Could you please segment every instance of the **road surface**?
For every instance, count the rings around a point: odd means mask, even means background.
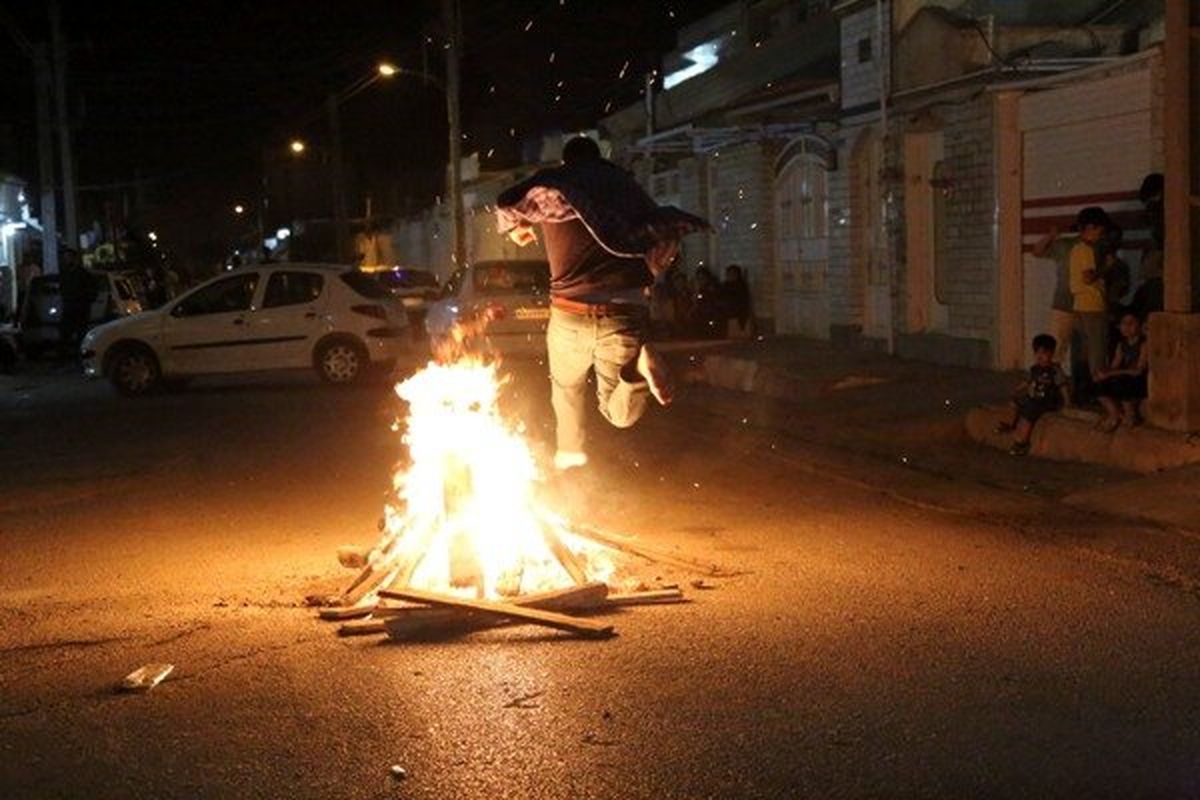
[[[0,394],[0,797],[353,798],[1200,797],[1200,601],[1187,576],[1162,565],[1197,543],[1057,511],[1037,499],[910,474],[849,449],[816,451],[788,437],[786,417],[764,426],[752,400],[694,387],[671,410],[654,409],[634,431],[614,431],[593,418],[593,465],[552,489],[556,500],[581,517],[744,573],[690,588],[695,576],[643,564],[646,580],[681,581],[694,603],[630,610],[614,617],[618,638],[591,642],[522,627],[447,642],[394,646],[340,638],[300,603],[305,594],[337,588],[349,575],[334,560],[337,545],[371,543],[400,441],[388,427],[398,408],[386,385],[331,391],[306,376],[201,382],[186,392],[130,402],[66,373],[4,380]],[[543,453],[549,429],[544,375],[532,364],[518,371],[515,406]],[[177,664],[171,678],[146,695],[117,695],[112,687],[133,668],[152,661]]]

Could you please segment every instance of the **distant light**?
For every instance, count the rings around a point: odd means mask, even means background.
[[[291,233],[290,229],[286,227],[282,227],[277,230],[275,238],[281,241],[285,240],[290,237]]]
[[[293,139],[289,144],[290,151],[295,154],[302,154],[306,149],[306,145],[301,139]]]
[[[240,215],[244,213],[245,209],[242,204],[236,204],[233,208],[234,214]]]
[[[274,237],[268,237],[263,240],[264,245],[268,250],[273,250],[278,247],[278,240]]]
[[[377,66],[378,74],[383,77],[391,77],[397,73],[397,68],[393,65],[386,62],[382,62]]]
[[[156,242],[158,238],[156,231],[151,231],[148,233],[148,237],[152,242]]]

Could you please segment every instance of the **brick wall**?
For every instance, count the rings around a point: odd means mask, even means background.
[[[954,183],[942,218],[934,221],[943,227],[940,237],[943,245],[936,260],[935,283],[940,289],[940,301],[946,306],[947,320],[937,331],[955,337],[992,340],[994,336],[997,253],[995,241],[995,173],[993,105],[991,96],[985,93],[971,98],[947,97],[935,107],[932,117],[922,118],[927,130],[930,123],[942,131],[943,174]],[[898,113],[892,116],[892,149],[889,155],[899,170],[890,173],[898,178],[887,183],[899,212],[894,221],[893,251],[896,286],[905,286],[907,277],[904,259],[904,190],[902,148],[910,116]],[[907,319],[907,293],[897,292],[894,319]]]
[[[873,5],[842,18],[840,27],[842,108],[851,109],[878,101],[879,69],[887,71],[890,57],[889,24],[889,3],[884,3],[882,12],[883,18],[883,37],[877,36],[877,12]],[[870,40],[870,60],[860,61],[860,42]]]
[[[745,269],[751,287],[755,313],[760,319],[771,319],[774,314],[774,284],[773,151],[771,147],[760,143],[751,143],[721,150],[711,156],[710,175],[710,220],[716,230],[713,240],[712,265],[715,270],[723,270],[726,265],[737,263]]]

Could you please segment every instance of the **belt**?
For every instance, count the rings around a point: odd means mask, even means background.
[[[629,316],[643,315],[648,313],[648,309],[645,305],[636,303],[588,303],[554,296],[551,300],[551,306],[565,312],[581,316],[600,317]]]

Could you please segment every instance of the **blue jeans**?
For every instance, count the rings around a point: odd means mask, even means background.
[[[644,414],[649,394],[648,384],[636,370],[636,361],[643,342],[648,316],[644,307],[634,306],[628,315],[597,317],[571,313],[553,307],[547,331],[547,344],[552,391],[552,401],[557,423],[557,447],[559,451],[584,453],[587,381],[589,370],[595,370],[597,398],[601,414],[614,426],[624,428],[632,426]]]

